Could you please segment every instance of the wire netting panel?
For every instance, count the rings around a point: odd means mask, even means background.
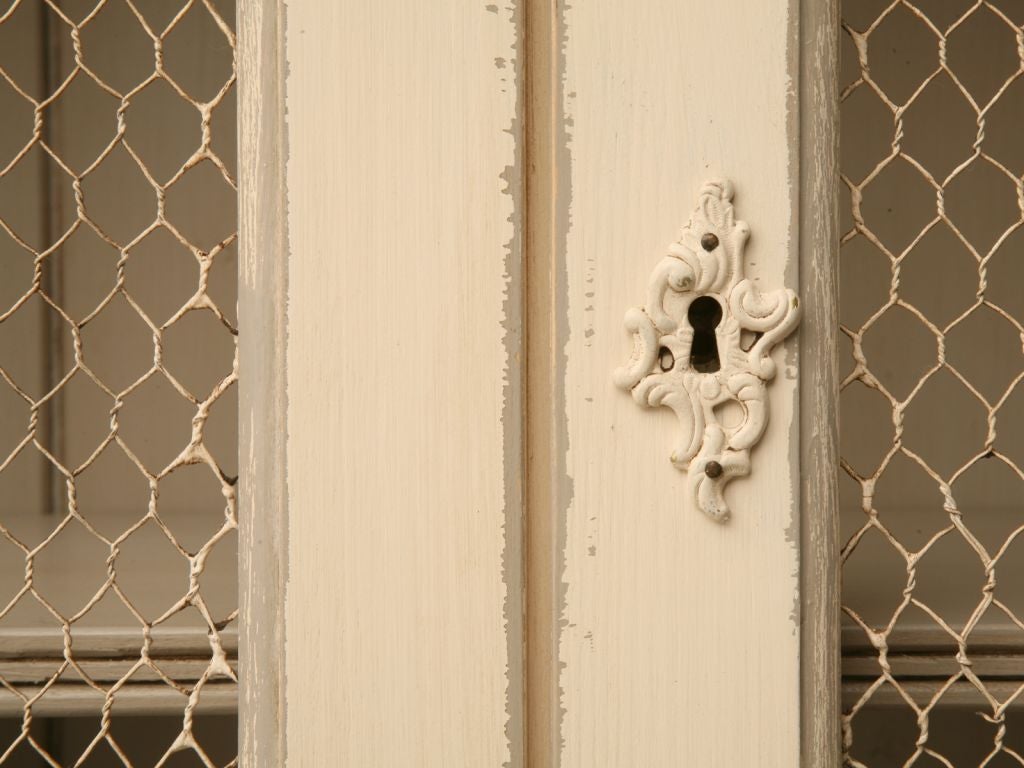
[[[0,765],[235,765],[236,600],[237,395],[234,2],[224,0],[0,0]]]
[[[842,234],[840,257],[843,383],[841,394],[844,760],[850,766],[1022,766],[1024,762],[1024,388],[1024,37],[1024,4],[1015,0],[843,0],[841,100]]]

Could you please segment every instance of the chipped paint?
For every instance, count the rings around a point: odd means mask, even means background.
[[[507,131],[514,140],[513,160],[500,176],[505,185],[502,192],[512,198],[511,236],[505,247],[504,267],[505,295],[502,311],[503,343],[506,357],[503,381],[503,407],[500,421],[502,428],[504,476],[504,546],[502,554],[502,579],[505,589],[503,608],[506,648],[505,736],[509,755],[504,768],[525,768],[525,667],[524,648],[525,596],[523,547],[524,505],[524,301],[524,234],[523,133],[523,16],[519,0],[510,0],[503,23],[511,23],[515,31],[512,62],[516,92],[515,111]],[[505,69],[505,58],[495,58],[496,68]]]
[[[553,140],[555,177],[554,216],[555,250],[552,256],[555,267],[554,305],[555,323],[555,402],[560,406],[555,409],[557,508],[558,512],[556,546],[558,584],[557,609],[561,629],[568,625],[568,581],[566,577],[568,537],[568,517],[574,501],[574,479],[569,470],[568,462],[570,443],[566,390],[570,334],[568,254],[568,237],[572,226],[573,174],[571,143],[573,119],[569,101],[575,94],[566,96],[564,92],[567,79],[566,58],[569,45],[569,31],[567,15],[573,6],[564,0],[557,0],[554,27],[555,51],[553,86],[555,107]],[[562,651],[563,632],[559,632],[558,667],[558,708],[557,729],[558,755],[552,768],[561,766],[565,745],[565,721],[567,706],[563,675],[566,664]]]

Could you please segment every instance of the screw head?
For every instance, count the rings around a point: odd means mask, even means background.
[[[714,251],[719,245],[719,238],[713,233],[705,233],[701,238],[701,245],[704,250],[708,252]]]
[[[705,474],[710,478],[714,479],[720,477],[723,473],[723,467],[718,461],[709,461],[705,466]]]

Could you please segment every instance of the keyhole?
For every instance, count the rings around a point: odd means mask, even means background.
[[[688,319],[694,331],[690,359],[691,366],[699,372],[706,373],[717,372],[720,368],[720,363],[715,329],[722,319],[721,305],[711,296],[703,296],[695,299],[690,305],[688,311]]]

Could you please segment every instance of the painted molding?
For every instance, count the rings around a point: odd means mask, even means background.
[[[668,406],[677,416],[681,432],[670,459],[674,466],[687,472],[687,489],[699,509],[718,522],[725,522],[730,515],[723,488],[733,478],[751,473],[750,451],[764,434],[769,418],[767,386],[777,373],[771,350],[794,330],[799,320],[799,303],[795,292],[785,288],[763,293],[744,274],[743,252],[750,233],[748,225],[735,217],[732,184],[728,181],[710,181],[701,188],[698,204],[685,227],[651,275],[644,308],[634,307],[625,314],[625,326],[635,337],[632,358],[614,373],[614,384],[631,392],[636,403],[646,407]],[[742,414],[734,424],[727,421],[726,405],[736,403]]]
[[[285,746],[290,707],[285,697],[285,595],[289,570],[288,555],[289,508],[287,485],[288,456],[283,435],[288,435],[286,382],[288,233],[285,179],[286,140],[284,99],[284,5],[277,0],[247,0],[237,4],[239,255],[238,304],[239,327],[244,329],[238,339],[239,391],[239,502],[239,685],[238,708],[239,742],[238,765],[248,768],[280,768],[288,764]]]

